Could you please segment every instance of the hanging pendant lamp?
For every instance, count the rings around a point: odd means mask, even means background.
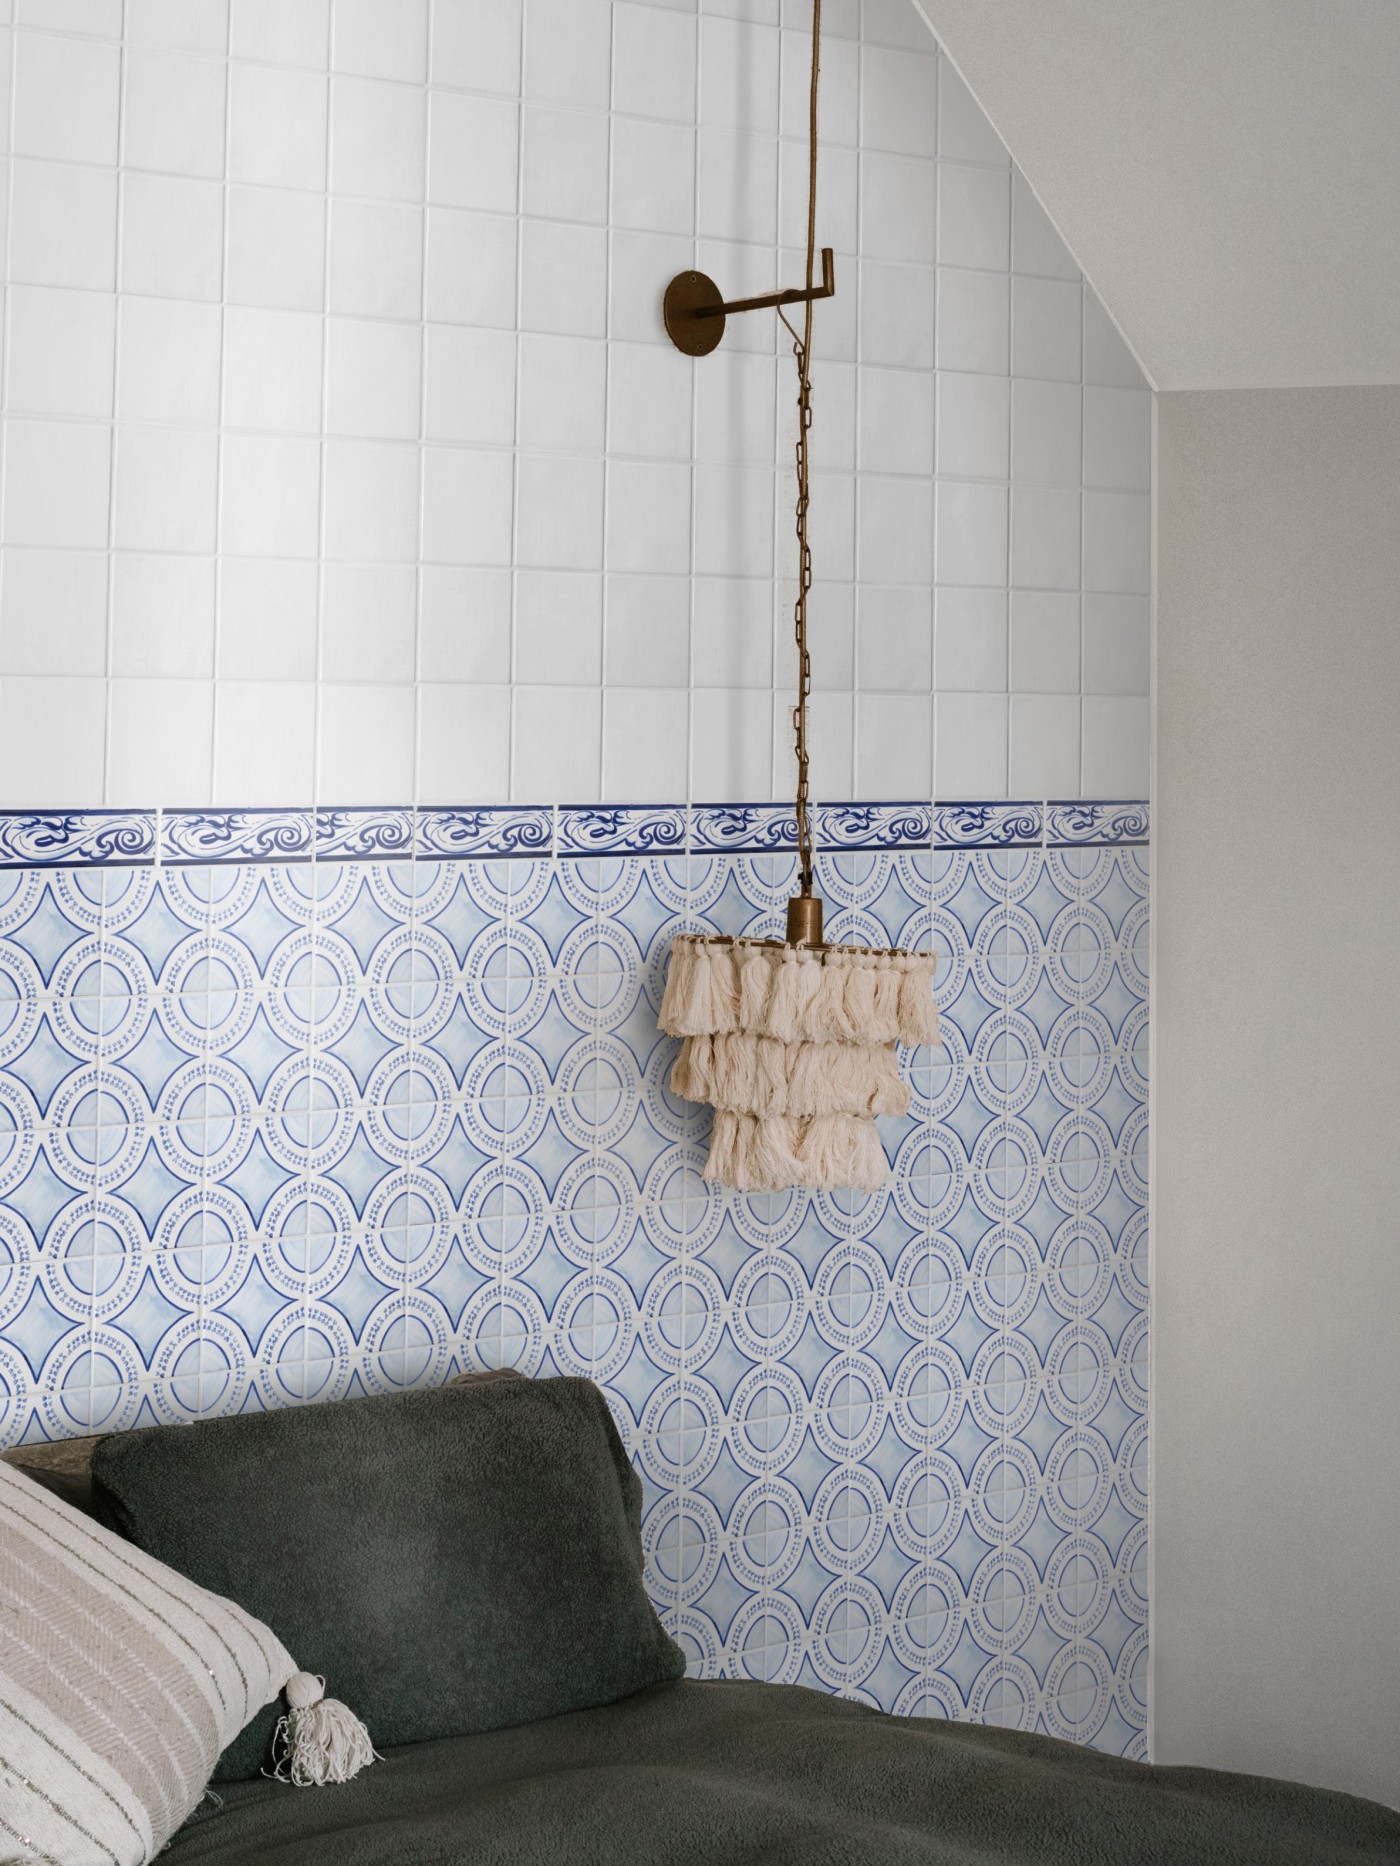
[[[939,1023],[931,988],[936,954],[823,943],[823,903],[813,890],[813,847],[809,806],[808,704],[812,682],[806,616],[813,569],[808,535],[813,301],[835,294],[833,252],[821,250],[821,285],[815,284],[817,125],[821,0],[814,0],[809,123],[809,186],[805,287],[727,303],[713,281],[698,272],[679,273],[666,290],[663,311],[667,332],[684,354],[701,357],[719,345],[728,314],[775,307],[792,337],[798,375],[797,491],[798,589],[794,615],[797,653],[797,698],[794,710],[799,893],[788,902],[786,942],[685,934],[674,939],[659,1022],[664,1032],[684,1039],[670,1078],[674,1094],[713,1106],[715,1114],[705,1179],[754,1193],[800,1186],[878,1191],[889,1169],[874,1117],[908,1113],[911,1091],[899,1073],[895,1044],[936,1044]],[[802,333],[786,319],[785,305],[804,305]]]

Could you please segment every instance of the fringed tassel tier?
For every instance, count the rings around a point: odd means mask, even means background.
[[[684,1040],[671,1077],[671,1090],[685,1099],[711,1103],[716,1112],[705,1178],[750,1192],[797,1186],[874,1191],[884,1184],[888,1167],[873,1117],[907,1113],[911,1092],[899,1075],[894,1044],[937,1044],[938,1022],[932,989],[935,955],[837,946],[815,949],[763,942],[681,935],[674,940],[660,1018],[661,1029]]]

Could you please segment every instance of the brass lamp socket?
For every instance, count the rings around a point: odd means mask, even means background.
[[[823,900],[810,894],[789,898],[787,909],[787,944],[798,946],[821,946],[823,942]]]

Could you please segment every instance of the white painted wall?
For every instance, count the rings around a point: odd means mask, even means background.
[[[1395,953],[1400,910],[1400,389],[1166,395],[1159,398],[1154,876],[1154,1705],[1156,1758],[1291,1776],[1400,1804],[1400,1000]]]
[[[665,343],[658,303],[667,278],[697,261],[734,293],[797,278],[805,216],[805,0],[430,0],[0,0],[9,172],[0,591],[0,805],[764,798],[788,792],[791,365],[770,314],[735,321],[720,354],[692,365]],[[1146,785],[1149,394],[1068,255],[907,0],[827,0],[820,238],[837,249],[838,298],[818,311],[814,508],[815,789],[830,797],[1141,795]]]

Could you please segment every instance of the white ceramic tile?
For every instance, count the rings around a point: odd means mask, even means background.
[[[859,574],[862,582],[927,584],[932,580],[934,547],[931,483],[928,479],[886,477],[866,473],[858,483],[858,552]]]
[[[838,582],[815,579],[808,597],[808,624],[813,692],[853,690],[855,680],[855,590],[849,581]],[[794,574],[778,584],[775,623],[775,666],[780,684],[788,673],[795,682],[797,665],[793,622],[797,588]]]
[[[1010,431],[1009,385],[1005,377],[939,372],[937,384],[937,468],[940,475],[965,478],[1006,479],[1008,471]]]
[[[1149,781],[1150,714],[1146,698],[1085,696],[1082,705],[1083,731],[1082,794],[1089,797],[1146,797]]]
[[[229,21],[229,0],[128,0],[126,12],[126,34],[131,42],[169,45],[218,54],[225,52],[228,39]]]
[[[955,800],[961,798],[994,799],[1008,795],[1008,700],[1004,695],[977,693],[938,693],[934,703],[934,795],[940,799]]]
[[[771,466],[775,456],[776,383],[774,358],[720,350],[696,368],[696,416],[695,457],[698,462],[730,462]],[[784,388],[795,390],[795,369],[784,375]]]
[[[126,55],[123,124],[123,158],[128,166],[192,177],[218,178],[224,174],[226,89],[224,64],[220,59],[167,48],[129,47]]]
[[[945,162],[938,163],[937,258],[942,265],[1006,271],[1009,260],[1010,190],[1008,175],[995,170]]]
[[[516,562],[523,566],[546,568],[601,569],[603,562],[603,460],[520,454],[516,464]]]
[[[861,159],[855,150],[834,149],[821,152],[818,211],[818,248],[830,246],[838,257],[836,268],[838,304],[824,303],[819,313],[824,325],[838,308],[843,290],[848,296],[856,273],[848,263],[860,250],[860,193]],[[779,148],[779,239],[784,246],[795,250],[796,264],[785,258],[784,265],[795,285],[805,278],[805,248],[810,179],[808,149],[804,142],[784,139]],[[815,278],[820,279],[820,253],[815,260]]]
[[[1080,492],[1078,487],[1015,485],[1012,490],[1012,532],[1011,581],[1023,588],[1073,590],[1080,585]]]
[[[424,195],[426,93],[414,87],[361,78],[336,76],[331,83],[330,183],[336,192],[378,199],[418,203]]]
[[[1010,701],[1009,786],[1011,796],[1035,798],[1073,797],[1080,792],[1080,702],[1078,694],[1014,694]]]
[[[691,468],[644,461],[609,460],[609,520],[607,524],[607,567],[612,571],[667,571],[682,578],[691,568]]]
[[[336,71],[421,84],[426,76],[428,23],[428,0],[335,0],[330,61]]]
[[[934,659],[934,684],[939,691],[1005,692],[1008,687],[1008,642],[1007,597],[1005,591],[942,587],[935,592]]]
[[[700,123],[712,127],[736,129],[771,137],[777,132],[779,100],[779,33],[762,26],[728,18],[706,17],[700,21],[699,52],[700,90]]]
[[[435,206],[427,211],[427,236],[425,304],[427,318],[443,322],[510,329],[516,322],[517,224],[513,217],[475,213]]]
[[[512,746],[512,797],[517,801],[536,802],[558,801],[589,802],[600,799],[602,690],[595,688],[517,685],[514,691]]]
[[[14,17],[21,26],[107,38],[119,38],[122,32],[123,0],[13,0],[6,10],[6,18]]]
[[[856,410],[858,373],[855,365],[817,358],[812,369],[813,422],[807,439],[812,473],[853,473],[857,464],[857,425]],[[895,458],[918,461],[911,471],[931,471],[932,449],[932,411],[925,422],[922,411],[923,390],[912,390],[910,402],[921,405],[896,432],[887,428],[886,435],[891,442],[891,463],[886,470],[905,470],[892,464]],[[780,356],[778,360],[778,456],[781,461],[790,437],[795,445],[796,362],[791,356]],[[866,409],[865,379],[861,378],[862,416]],[[906,374],[902,379],[908,386],[912,379]],[[931,398],[932,384],[928,383],[927,393]]]
[[[863,583],[857,594],[856,643],[856,679],[858,688],[867,691],[931,693],[933,682],[933,609],[929,591],[905,587],[887,588]]]
[[[811,493],[813,520],[811,539],[814,576],[819,580],[852,582],[856,576],[857,504],[857,476],[813,473]],[[795,487],[790,479],[782,475],[778,482],[779,517],[781,525],[780,566],[794,566],[796,545],[792,530]],[[911,495],[917,510],[920,496]],[[911,487],[921,483],[912,480],[903,483]]]
[[[859,356],[861,363],[929,371],[934,361],[934,268],[890,265],[864,260],[860,267],[860,309]]]
[[[794,280],[801,276],[803,261],[794,265],[789,256],[773,249],[772,243],[756,244],[716,238],[702,238],[695,243],[694,251],[687,261],[720,284],[724,297],[751,297],[777,288],[784,276]],[[779,347],[776,340],[783,327],[761,315],[741,315],[726,321],[724,348],[772,355]],[[815,328],[829,330],[833,304],[826,304],[824,321]],[[814,355],[827,355],[829,351],[817,348],[814,335]],[[658,318],[662,308],[658,297]]]
[[[1147,596],[1090,594],[1084,597],[1083,628],[1083,690],[1086,694],[1146,696],[1149,692],[1150,670],[1149,607]]]
[[[313,802],[316,704],[315,686],[308,682],[277,682],[222,680],[215,689],[213,805],[245,808],[303,806]]]
[[[607,221],[609,189],[609,120],[605,114],[529,105],[523,109],[521,199],[523,212],[541,217],[601,225]]]
[[[279,681],[313,682],[316,675],[319,572],[315,562],[245,560],[225,557],[219,563],[217,672],[221,682],[228,679],[258,682]]]
[[[605,229],[526,219],[520,223],[520,264],[519,273],[520,327],[527,331],[601,337],[607,333],[608,282],[608,234]],[[513,263],[510,278],[513,291],[515,274]]]
[[[0,792],[9,808],[45,808],[86,807],[103,795],[106,722],[106,681],[98,679],[14,677],[0,681]]]
[[[521,80],[522,0],[431,0],[430,79],[435,84],[517,96]]]
[[[1080,485],[1082,469],[1081,390],[1077,384],[1018,378],[1013,385],[1011,474],[1015,481]]]
[[[508,569],[486,570],[424,565],[420,572],[418,651],[418,676],[423,682],[507,684],[511,677],[512,576]],[[458,802],[471,794],[461,793]]]
[[[771,245],[777,237],[777,148],[772,138],[746,134],[734,129],[701,127],[697,140],[697,229],[700,235],[719,239]]]
[[[319,444],[314,440],[227,433],[223,438],[219,493],[221,550],[232,555],[254,557],[316,557],[318,545],[321,458]]]
[[[1012,367],[1016,375],[1078,382],[1080,370],[1082,289],[1077,285],[1047,280],[1016,277],[1012,287]]]
[[[327,320],[326,423],[328,433],[382,439],[412,439],[420,433],[422,374],[422,334],[417,326],[332,317]]]
[[[425,685],[419,691],[418,734],[418,798],[423,804],[466,804],[506,802],[509,797],[511,689],[506,685],[491,686],[473,683]]]
[[[431,203],[501,212],[515,212],[517,205],[519,158],[519,106],[515,103],[434,91],[431,96],[428,151],[428,197]]]
[[[321,617],[321,677],[328,681],[350,683],[360,681],[400,684],[414,680],[416,668],[417,600],[417,567],[409,565],[327,565],[323,571]]]
[[[328,559],[342,561],[413,562],[418,551],[419,457],[417,447],[365,440],[328,440],[323,449],[324,552]]]
[[[377,202],[336,199],[330,205],[328,302],[331,312],[378,318],[418,321],[422,313],[424,228],[422,207]]]
[[[598,685],[602,677],[603,579],[596,573],[519,570],[515,577],[514,680],[533,685]]]
[[[236,63],[230,68],[228,174],[233,181],[316,190],[326,186],[327,81],[321,73],[290,68]]]
[[[15,286],[9,292],[8,406],[14,412],[25,413],[109,417],[113,409],[114,299],[104,294]]]
[[[774,563],[774,472],[765,469],[697,465],[695,472],[695,572],[737,576],[772,576]]]
[[[855,696],[848,691],[841,693],[813,693],[809,708],[811,736],[809,775],[813,794],[822,800],[849,801],[855,797]],[[789,695],[776,694],[775,699],[775,794],[786,797],[796,790],[796,760],[793,746]]]
[[[0,586],[0,675],[49,675],[100,676],[106,673],[108,562],[105,552],[57,551],[8,547],[4,554],[4,571]]]
[[[628,4],[626,0],[618,0],[613,9],[612,51],[613,55],[612,106],[615,112],[683,124],[694,121],[696,105],[696,27],[693,17],[643,4]]]
[[[766,691],[705,689],[694,691],[691,697],[691,797],[700,802],[742,801],[771,794],[773,782],[773,697]]]
[[[672,350],[662,319],[662,302],[666,285],[677,272],[691,267],[696,260],[691,240],[673,236],[615,230],[610,234],[610,262],[608,286],[608,335],[616,339],[662,345]]]
[[[108,428],[84,423],[12,419],[7,423],[2,532],[4,543],[50,547],[102,548],[107,545],[111,442]]]
[[[1089,386],[1084,389],[1084,484],[1089,487],[1127,491],[1148,491],[1151,483],[1151,396],[1147,390]]]
[[[1084,294],[1084,381],[1098,385],[1125,388],[1146,388],[1146,380],[1123,339],[1094,293],[1086,286]]]
[[[110,674],[142,677],[208,679],[214,672],[215,564],[211,557],[155,556],[116,553],[112,570]]]
[[[1010,597],[1011,688],[1016,692],[1070,694],[1079,690],[1081,649],[1080,598],[1077,592],[1014,589]]]
[[[1147,594],[1150,587],[1150,497],[1145,494],[1086,491],[1084,495],[1084,589],[1094,591]]]
[[[298,0],[294,7],[281,0],[231,0],[230,43],[233,56],[267,62],[325,68],[328,57],[330,0]]]
[[[518,446],[528,449],[556,449],[601,456],[604,450],[607,361],[607,345],[594,339],[528,335],[519,340]]]
[[[610,101],[611,7],[607,0],[529,0],[525,44],[523,93],[527,100],[593,110],[607,110]]]
[[[677,234],[690,234],[695,222],[695,131],[685,126],[618,116],[612,126],[611,223],[618,227]]]
[[[232,187],[228,190],[227,297],[230,303],[320,312],[324,298],[325,200],[318,196],[261,188]]]
[[[223,420],[231,428],[309,434],[321,432],[323,319],[306,314],[230,306],[224,311]]]
[[[773,685],[774,591],[771,581],[732,577],[718,578],[696,577],[693,590],[691,684],[696,687],[769,688]]]
[[[415,689],[411,686],[322,684],[319,691],[319,736],[316,782],[317,801],[326,806],[380,805],[412,798],[415,779]]]
[[[14,50],[14,97],[11,146],[14,154],[102,165],[114,164],[117,154],[120,60],[119,49],[113,45],[26,32],[18,35]]]
[[[1010,165],[1007,150],[979,105],[947,58],[939,57],[938,115],[940,156],[947,160],[1004,167]]]
[[[215,305],[164,298],[123,297],[120,308],[116,408],[119,419],[212,427],[219,419],[221,308]]]
[[[9,276],[11,282],[110,291],[114,283],[117,215],[117,190],[115,172],[52,163],[16,159],[11,165]]]
[[[861,372],[859,388],[859,469],[864,472],[931,475],[934,469],[934,382],[931,374],[868,368]]]
[[[508,452],[429,446],[423,452],[423,518],[422,551],[424,562],[488,567],[512,562],[512,530],[514,503],[513,458]]]
[[[855,704],[855,795],[865,798],[926,798],[932,793],[933,702],[926,694],[857,694]]]
[[[608,448],[613,455],[639,455],[658,459],[689,460],[691,453],[691,427],[694,366],[671,347],[614,343],[609,348],[607,392],[608,412]]]
[[[835,35],[831,0],[827,0],[823,13],[819,101],[819,132],[822,158],[840,148],[854,148],[860,143],[861,75],[862,49],[857,42],[845,41]],[[809,130],[811,44],[810,3],[800,10],[798,29],[786,29],[782,32],[780,119],[782,137],[806,142]]]
[[[222,293],[224,207],[223,190],[217,183],[127,172],[123,175],[121,199],[122,232],[119,281],[122,291],[200,300],[217,300]]]
[[[613,685],[684,690],[689,683],[691,580],[683,575],[609,574],[605,580],[605,683]]]
[[[932,265],[935,257],[935,205],[939,167],[933,160],[867,151],[860,156],[860,252],[868,258]]]
[[[1008,535],[1008,499],[1006,487],[950,481],[937,484],[935,506],[937,580],[941,584],[1004,587],[1007,575]]]
[[[940,267],[937,274],[936,357],[938,369],[1003,374],[1009,369],[1010,289],[1006,275]]]
[[[688,772],[688,696],[683,689],[666,692],[614,684],[605,689],[602,746],[602,799],[611,803],[673,802],[686,796]]]
[[[867,45],[861,65],[861,95],[866,147],[916,156],[934,157],[937,149],[938,103],[938,59],[931,57],[911,57],[901,50]]]
[[[1045,214],[1024,176],[1018,170],[1013,172],[1013,215],[1012,219],[1013,269],[1018,273],[1077,281],[1081,275],[1074,258]]]
[[[430,439],[510,445],[515,437],[516,377],[516,339],[512,333],[430,323],[425,329],[426,413],[427,434]]]
[[[149,807],[159,801],[174,807],[196,807],[208,804],[211,796],[214,685],[211,681],[162,679],[113,679],[110,684],[107,754],[107,800],[115,806]]]

